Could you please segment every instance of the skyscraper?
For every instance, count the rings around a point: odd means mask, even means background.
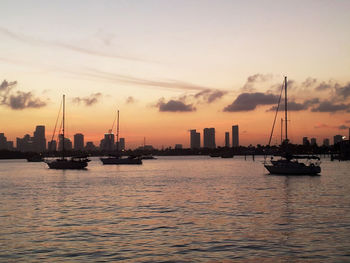
[[[326,137],[323,141],[323,145],[328,147],[330,144],[328,137],[327,139]]]
[[[191,149],[199,149],[200,147],[200,133],[197,133],[195,129],[194,130],[190,130],[190,145]]]
[[[120,138],[119,141],[119,149],[118,150],[124,151],[125,149],[125,138]]]
[[[225,147],[230,147],[230,136],[229,132],[225,132]]]
[[[64,138],[64,147],[65,151],[69,151],[72,150],[72,143],[70,139],[68,138]],[[58,150],[61,151],[62,151],[63,147],[62,148],[63,144],[63,136],[61,133],[59,136]]]
[[[49,141],[48,144],[48,151],[56,151],[57,149],[57,144],[56,140],[51,140],[53,141]]]
[[[0,133],[0,150],[5,149],[7,149],[7,139],[4,135],[4,133]]]
[[[311,138],[310,140],[310,144],[314,146],[317,144],[316,139],[317,138]]]
[[[114,144],[115,144],[114,140],[115,140],[114,138],[114,134],[112,133],[107,133],[104,135],[104,139],[101,140],[100,146],[101,150],[111,151],[115,149]]]
[[[204,148],[208,148],[212,149],[216,148],[215,137],[215,128],[205,128],[203,131],[203,142]]]
[[[232,125],[232,147],[238,147],[239,145],[239,127],[238,125],[234,125],[233,127]]]
[[[76,150],[80,151],[84,150],[84,135],[80,133],[78,133],[74,135],[74,150]]]
[[[310,145],[310,143],[308,139],[308,137],[303,137],[303,145],[305,146]]]
[[[342,141],[343,140],[343,136],[341,135],[335,135],[334,138],[334,145]]]
[[[33,142],[33,148],[32,150],[36,152],[44,152],[46,149],[46,145],[45,130],[45,126],[43,125],[38,125],[37,127],[36,125],[36,130],[34,131],[34,135],[32,140]]]

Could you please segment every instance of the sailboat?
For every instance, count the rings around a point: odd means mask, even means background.
[[[87,167],[88,163],[90,160],[86,157],[88,156],[79,156],[68,158],[65,157],[65,95],[63,95],[63,103],[62,124],[62,133],[61,137],[62,141],[62,152],[61,150],[62,155],[61,158],[56,159],[52,160],[47,160],[45,161],[48,165],[50,169],[83,169]]]
[[[288,142],[289,144],[288,135],[288,129],[287,122],[288,124],[287,115],[287,77],[284,78],[285,104],[285,142],[280,146],[284,148],[280,159],[274,160],[272,156],[269,162],[265,161],[264,166],[271,174],[290,175],[318,175],[321,171],[320,162],[320,158],[316,156],[307,156],[293,155],[288,149]],[[280,100],[276,110],[275,120],[278,112]],[[273,126],[269,143],[270,144],[273,132],[274,124]],[[282,85],[281,95],[282,95],[283,87]]]
[[[116,136],[117,146],[116,153],[115,155],[111,155],[107,157],[101,157],[100,159],[104,165],[138,165],[142,164],[142,158],[138,156],[133,156],[123,157],[119,152],[119,109],[117,112],[117,131]]]

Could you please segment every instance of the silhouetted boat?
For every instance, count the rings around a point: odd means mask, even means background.
[[[130,156],[126,157],[118,156],[107,156],[109,157],[104,157],[100,158],[100,159],[104,165],[140,165],[142,164],[142,160],[141,157],[137,156]]]
[[[284,147],[284,152],[279,160],[275,160],[271,157],[270,161],[264,163],[265,168],[272,174],[289,175],[318,175],[321,171],[320,162],[320,158],[316,156],[296,156],[288,152],[288,145],[289,141],[288,139],[287,112],[287,76],[284,80],[285,100],[285,140],[281,147]],[[280,97],[276,111],[275,121],[279,107],[281,96]],[[269,142],[269,146],[270,144],[273,132],[274,124],[273,126]],[[307,162],[305,163],[298,160],[303,160]]]
[[[222,152],[220,156],[222,157],[220,158],[233,158],[234,156],[235,155],[231,152]]]
[[[78,156],[69,158],[65,158],[65,106],[65,95],[63,95],[63,104],[62,125],[62,157],[57,159],[51,160],[45,160],[45,161],[48,165],[50,169],[83,169],[87,167],[87,166],[90,161],[87,157],[88,156]]]
[[[43,159],[42,155],[36,154],[37,155],[33,155],[26,158],[28,162],[42,162],[44,161],[44,157]]]
[[[107,157],[101,157],[100,159],[104,165],[141,165],[142,163],[142,158],[139,156],[133,156],[123,157],[123,156],[119,154],[119,111],[118,109],[117,116],[117,139],[116,137],[117,143],[116,155],[111,155]]]

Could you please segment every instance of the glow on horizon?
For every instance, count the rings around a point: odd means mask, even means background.
[[[17,91],[29,92],[46,103],[46,107],[15,110],[0,104],[1,131],[11,140],[33,132],[36,125],[44,124],[50,138],[62,94],[67,94],[68,109],[67,122],[70,137],[77,132],[85,133],[85,141],[93,141],[96,145],[111,126],[116,108],[121,110],[121,136],[126,138],[127,145],[134,147],[141,145],[145,136],[148,143],[160,148],[180,143],[187,147],[189,143],[188,129],[197,129],[202,133],[204,127],[216,127],[217,146],[223,145],[225,131],[231,131],[231,126],[237,123],[240,127],[240,144],[245,145],[265,144],[270,132],[273,114],[266,111],[270,106],[261,105],[250,111],[222,112],[229,105],[243,92],[272,92],[277,94],[276,85],[280,85],[285,74],[298,85],[290,88],[290,99],[299,102],[315,98],[323,101],[331,99],[331,92],[316,91],[315,86],[301,87],[307,78],[315,78],[318,86],[322,83],[336,83],[344,88],[350,81],[350,37],[348,33],[350,2],[318,1],[299,1],[282,2],[270,1],[144,1],[133,2],[125,1],[64,1],[54,2],[38,1],[2,2],[2,19],[0,23],[0,49],[7,52],[0,53],[1,80],[18,81],[18,86],[12,89],[14,96]],[[309,109],[291,112],[290,136],[292,141],[300,143],[303,136],[316,137],[319,143],[325,138],[331,138],[336,134],[348,134],[346,127],[350,126],[350,119],[348,110],[337,110],[333,112],[313,112]],[[171,100],[181,100],[197,109],[192,112],[159,112],[159,103],[162,97],[165,103]],[[207,89],[223,91],[225,95],[210,103],[194,98],[195,94]],[[271,77],[268,81],[255,82],[250,89],[243,90],[248,77],[257,74]],[[74,104],[72,98],[86,98],[97,93],[101,94],[96,103],[86,106],[83,101]],[[349,105],[349,97],[332,97],[338,104]]]

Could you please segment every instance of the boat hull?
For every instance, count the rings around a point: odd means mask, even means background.
[[[67,169],[84,169],[87,167],[88,163],[88,162],[83,161],[65,160],[58,159],[50,162],[46,162],[50,169],[62,169],[60,170]]]
[[[108,157],[106,158],[100,158],[100,159],[104,165],[140,165],[142,164],[142,160],[139,158],[118,158]]]
[[[269,174],[286,175],[318,175],[321,171],[321,170],[320,166],[315,166],[295,167],[288,167],[269,165],[264,165],[266,169],[271,173]]]

